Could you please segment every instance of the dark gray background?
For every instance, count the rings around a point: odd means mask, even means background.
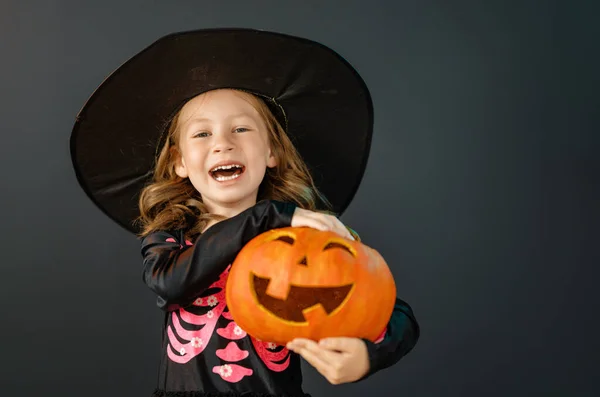
[[[306,365],[306,390],[317,396],[341,395],[446,396],[599,396],[597,380],[599,344],[597,280],[600,195],[598,149],[599,27],[597,2],[507,1],[345,1],[340,3],[311,1],[2,1],[0,7],[0,162],[3,172],[1,202],[2,318],[0,388],[1,396],[148,396],[154,387],[159,351],[161,315],[150,292],[142,283],[138,241],[100,214],[77,185],[69,158],[69,133],[78,110],[103,78],[140,49],[169,32],[206,27],[251,27],[304,36],[333,47],[357,68],[372,91],[376,114],[373,148],[363,185],[343,219],[386,257],[397,280],[399,295],[412,305],[423,329],[417,348],[397,365],[362,383],[333,387]]]

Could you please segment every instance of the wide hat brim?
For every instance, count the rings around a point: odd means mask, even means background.
[[[366,85],[354,68],[336,52],[317,42],[284,34],[248,29],[207,29],[171,34],[158,40],[134,56],[113,72],[94,92],[78,114],[71,136],[71,155],[77,178],[84,191],[103,212],[124,228],[134,233],[140,232],[134,222],[139,215],[138,198],[142,188],[152,179],[158,147],[163,140],[170,120],[186,101],[202,93],[219,88],[233,88],[245,90],[270,99],[281,107],[284,115],[277,114],[292,141],[307,164],[317,187],[330,202],[335,213],[342,214],[354,197],[363,176],[369,154],[373,124],[373,110],[371,98]]]

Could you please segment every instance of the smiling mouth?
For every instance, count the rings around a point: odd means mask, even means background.
[[[266,293],[270,280],[269,278],[263,278],[253,275],[252,281],[254,290],[257,296],[259,304],[272,313],[284,320],[295,322],[305,322],[307,321],[303,313],[304,310],[320,304],[328,315],[341,305],[352,288],[352,284],[336,287],[309,287],[291,286],[287,298],[283,300],[271,296]]]
[[[237,164],[232,164],[228,165],[224,165],[215,167],[208,172],[212,178],[219,182],[222,182],[236,179],[240,176],[245,172],[245,166]]]

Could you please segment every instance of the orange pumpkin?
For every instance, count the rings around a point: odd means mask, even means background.
[[[375,341],[387,325],[395,303],[396,287],[391,271],[379,253],[360,242],[348,240],[333,232],[325,232],[310,228],[290,227],[268,231],[254,238],[242,249],[231,266],[226,287],[226,299],[231,316],[237,324],[250,335],[260,340],[284,345],[297,336],[314,340],[332,336],[360,337]]]

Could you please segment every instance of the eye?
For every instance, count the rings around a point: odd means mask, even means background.
[[[293,245],[295,241],[292,237],[287,235],[284,235],[279,237],[272,241],[281,241],[290,245]]]
[[[244,127],[239,127],[233,130],[235,131],[233,132],[240,133],[244,132],[249,131],[249,129]]]
[[[193,138],[198,137],[202,138],[210,136],[210,133],[205,131],[200,132],[196,133],[192,136],[195,137]]]
[[[334,242],[330,242],[324,247],[323,251],[325,251],[331,249],[343,249],[354,257],[356,256],[354,252],[348,247],[347,246],[340,243]]]

